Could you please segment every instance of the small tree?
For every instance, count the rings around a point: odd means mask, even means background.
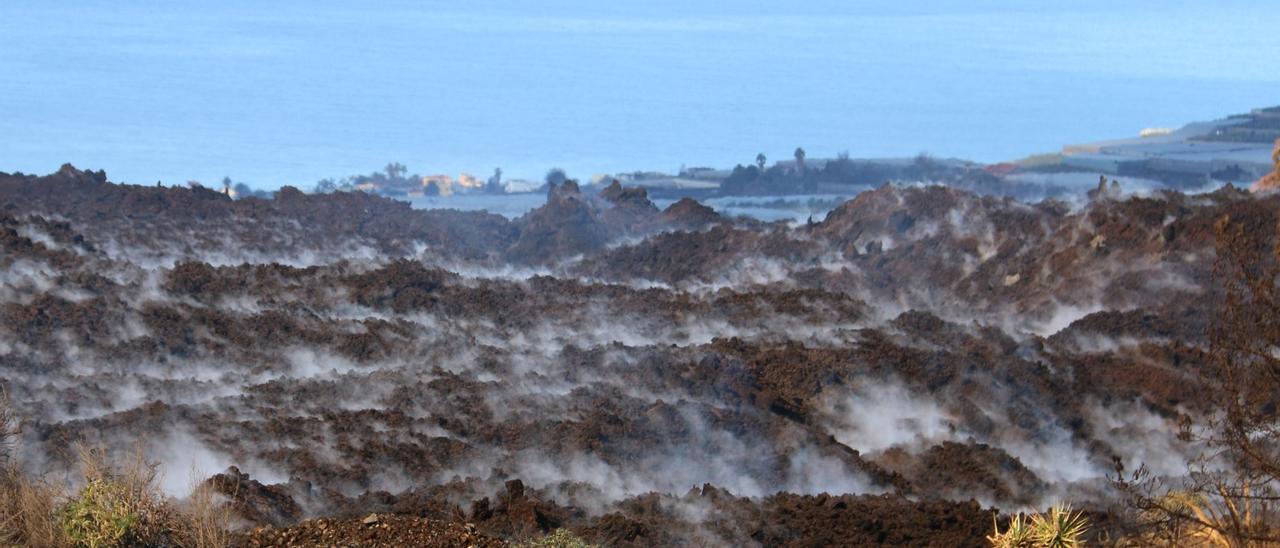
[[[756,165],[759,170],[763,172],[767,161],[766,155],[762,152],[757,154],[755,161],[756,161]]]
[[[1211,407],[1201,421],[1183,420],[1181,438],[1202,444],[1206,451],[1193,463],[1186,479],[1170,485],[1140,467],[1128,478],[1118,477],[1118,485],[1130,495],[1148,535],[1158,536],[1168,543],[1185,544],[1193,540],[1211,545],[1252,546],[1280,542],[1280,531],[1275,506],[1280,500],[1280,379],[1280,319],[1280,248],[1276,228],[1263,223],[1250,226],[1226,216],[1215,223],[1216,253],[1214,279],[1223,294],[1217,318],[1209,330],[1208,371],[1199,386]]]
[[[912,162],[912,169],[917,177],[923,180],[932,180],[941,174],[942,166],[939,161],[927,152],[922,151],[916,155]]]
[[[502,175],[503,173],[500,167],[494,169],[494,174],[489,178],[486,184],[486,192],[491,193],[498,193],[502,192]]]
[[[799,173],[804,173],[805,169],[805,163],[806,153],[804,149],[799,146],[794,152],[794,156],[796,163],[796,168]]]
[[[549,185],[560,185],[565,183],[568,179],[566,172],[562,169],[557,167],[549,170],[545,177],[545,182]]]
[[[384,169],[388,179],[394,181],[402,180],[407,173],[407,167],[397,162],[390,162]]]

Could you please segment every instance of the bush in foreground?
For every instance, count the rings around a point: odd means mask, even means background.
[[[994,527],[993,534],[987,537],[993,548],[1075,548],[1084,545],[1083,536],[1088,528],[1088,521],[1080,512],[1071,512],[1070,505],[1053,507],[1047,512],[1029,516],[1019,513],[1011,518],[1008,528],[1002,533],[996,523]]]
[[[588,543],[567,529],[563,528],[559,528],[541,538],[525,542],[522,546],[525,548],[594,548],[594,545]]]
[[[60,530],[73,545],[95,548],[133,543],[146,544],[139,531],[142,519],[142,511],[132,507],[131,501],[121,483],[96,478],[83,487],[76,497],[67,502],[58,512],[58,522]]]
[[[23,546],[105,548],[123,546],[179,546],[199,548],[228,546],[230,539],[230,511],[207,486],[198,486],[185,501],[176,501],[163,495],[156,485],[156,467],[137,452],[121,466],[112,465],[105,451],[80,448],[83,479],[80,487],[69,497],[61,485],[24,474],[12,451],[20,427],[0,390],[0,541],[0,545]]]

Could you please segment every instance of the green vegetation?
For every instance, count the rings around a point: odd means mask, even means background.
[[[117,546],[129,541],[136,541],[140,515],[137,509],[131,508],[130,500],[122,483],[96,479],[84,486],[76,497],[69,501],[58,513],[58,521],[60,528],[73,545],[93,548]]]
[[[68,496],[62,485],[39,478],[32,478],[23,473],[14,450],[20,429],[4,394],[0,393],[0,545],[19,546],[104,548],[127,546],[179,546],[197,548],[223,547],[229,545],[231,513],[228,507],[218,501],[207,486],[201,485],[184,501],[176,501],[161,494],[156,484],[156,465],[146,461],[140,450],[117,467],[105,451],[80,447],[80,460],[83,478],[73,496]]]
[[[563,528],[559,528],[539,539],[527,541],[520,546],[527,548],[593,548],[595,545],[590,544],[574,534],[569,529]]]
[[[1029,548],[1033,547],[1031,535],[1030,520],[1020,513],[1013,516],[1006,531],[1000,532],[998,523],[995,523],[995,518],[993,514],[993,534],[987,537],[993,548]]]
[[[1001,533],[998,523],[994,524],[993,534],[987,537],[993,548],[1076,548],[1084,545],[1083,536],[1088,528],[1088,521],[1081,513],[1073,511],[1067,506],[1053,506],[1048,512],[1029,516],[1020,513],[1011,518],[1008,528]]]
[[[1050,548],[1074,548],[1083,545],[1082,537],[1088,528],[1087,519],[1081,514],[1077,512],[1073,513],[1069,506],[1054,506],[1046,513],[1033,516],[1031,526],[1032,538],[1037,547]]]

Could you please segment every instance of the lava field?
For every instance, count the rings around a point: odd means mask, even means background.
[[[478,212],[427,210],[360,193],[309,195],[286,186],[272,199],[233,200],[213,190],[122,185],[69,166],[46,177],[0,174],[0,376],[24,427],[21,454],[33,474],[68,475],[76,442],[123,451],[139,445],[161,466],[166,491],[179,497],[196,481],[209,481],[226,495],[256,546],[273,530],[320,535],[316,519],[345,524],[374,513],[387,523],[444,522],[457,537],[483,543],[525,539],[562,527],[605,545],[980,545],[993,515],[1067,500],[1091,513],[1103,534],[1113,502],[1109,475],[1143,466],[1158,475],[1184,474],[1197,449],[1178,439],[1178,420],[1207,411],[1198,384],[1220,295],[1213,281],[1215,223],[1225,216],[1253,231],[1274,234],[1280,197],[1226,188],[1207,194],[1096,195],[1087,201],[1026,203],[937,186],[883,186],[848,201],[820,220],[796,225],[722,216],[689,199],[659,211],[642,190],[613,186],[592,194],[570,183],[551,189],[545,205],[516,220]]]

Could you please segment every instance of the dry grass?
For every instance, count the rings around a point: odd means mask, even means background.
[[[1270,522],[1271,513],[1267,503],[1250,497],[1248,490],[1235,494],[1222,490],[1217,497],[1209,497],[1202,493],[1183,491],[1173,491],[1158,500],[1156,509],[1150,510],[1144,518],[1155,521],[1172,516],[1176,516],[1176,528],[1165,527],[1172,530],[1158,531],[1143,540],[1150,545],[1162,545],[1213,548],[1257,548],[1278,546],[1274,528]]]
[[[7,392],[0,385],[0,466],[7,466],[11,463],[13,452],[21,432],[21,424],[11,407]]]
[[[230,539],[231,510],[211,488],[196,480],[190,496],[180,502],[167,497],[160,492],[156,482],[156,464],[147,461],[140,447],[122,459],[115,459],[101,448],[77,447],[83,481],[75,492],[67,492],[61,485],[25,475],[15,457],[14,447],[20,426],[0,390],[0,448],[4,461],[0,465],[0,545],[60,548],[78,546],[106,547],[119,546],[170,546],[208,548],[228,546]]]
[[[33,481],[11,467],[2,472],[0,479],[0,542],[14,546],[60,546],[64,544],[55,516],[58,506],[58,501],[63,498],[62,491],[55,486],[42,481]]]
[[[995,522],[995,516],[993,513],[993,533],[986,538],[993,548],[1033,548],[1030,521],[1024,514],[1018,513],[1011,518],[1008,527],[1004,532],[1000,531],[998,522]]]
[[[183,534],[184,545],[199,548],[226,547],[230,542],[233,517],[231,507],[223,502],[221,495],[200,479],[203,475],[193,471],[193,486],[190,494],[179,508],[184,521]]]
[[[7,393],[0,387],[0,541],[7,545],[46,546],[59,546],[61,537],[55,518],[57,503],[62,497],[62,491],[55,485],[25,477],[13,455],[21,432],[21,423],[13,411]]]

